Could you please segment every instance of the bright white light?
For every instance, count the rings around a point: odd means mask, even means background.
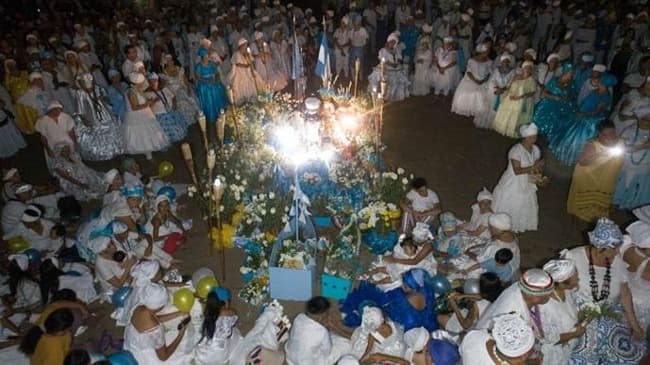
[[[349,130],[355,128],[358,120],[356,115],[347,113],[341,116],[341,121],[344,128]]]
[[[608,149],[608,152],[610,156],[619,156],[623,154],[624,152],[624,148],[620,146],[615,146]]]
[[[289,152],[294,149],[295,149],[298,144],[299,140],[298,134],[295,129],[290,126],[283,126],[275,130],[276,135],[284,151]]]

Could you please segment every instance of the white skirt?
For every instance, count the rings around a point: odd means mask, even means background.
[[[527,179],[527,177],[511,176],[503,176],[493,191],[493,208],[494,212],[510,214],[512,222],[512,231],[519,233],[524,231],[537,230],[538,226],[538,204],[536,186],[516,179]]]
[[[157,121],[155,116],[149,108],[135,111],[127,111],[126,120],[124,127],[125,149],[128,154],[137,154],[148,153],[164,149],[169,146],[169,141],[161,127]]]
[[[474,116],[478,115],[484,111],[486,107],[486,102],[484,96],[485,89],[484,85],[480,85],[471,80],[467,75],[461,81],[454,94],[451,110],[454,113],[466,116]]]
[[[457,65],[453,67],[448,69],[442,74],[440,73],[436,67],[432,67],[433,83],[436,95],[442,95],[446,96],[455,90],[460,78],[458,69]]]
[[[431,68],[430,63],[416,63],[412,83],[412,89],[411,94],[417,96],[424,96],[429,94],[433,83],[432,82]]]

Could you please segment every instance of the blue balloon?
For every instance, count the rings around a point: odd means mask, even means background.
[[[31,264],[35,264],[40,265],[41,259],[41,255],[39,251],[34,248],[30,248],[22,252],[24,254],[28,256],[30,265]]]
[[[110,355],[107,358],[111,365],[138,365],[138,362],[130,352],[126,350],[121,351],[117,352]]]
[[[126,300],[131,293],[133,289],[129,286],[123,286],[114,291],[111,298],[112,304],[113,304],[115,308],[122,308],[124,305]]]
[[[443,294],[451,290],[451,284],[448,279],[444,275],[440,274],[438,274],[432,277],[432,285],[434,289],[436,296],[442,295]]]
[[[158,190],[157,195],[166,195],[169,199],[170,201],[174,201],[177,195],[175,189],[171,186],[164,186]]]

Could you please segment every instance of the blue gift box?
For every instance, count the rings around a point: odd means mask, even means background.
[[[285,300],[304,301],[310,299],[313,295],[313,285],[315,268],[314,265],[307,265],[305,269],[293,269],[277,267],[277,262],[281,246],[285,236],[277,239],[272,250],[269,271],[270,283],[269,285],[271,298],[276,299]]]
[[[325,297],[334,299],[339,300],[345,299],[349,292],[352,283],[352,279],[347,279],[323,273],[321,276],[321,295]]]

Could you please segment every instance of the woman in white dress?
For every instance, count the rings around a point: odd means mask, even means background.
[[[142,260],[129,269],[129,274],[132,279],[129,286],[133,289],[124,302],[123,307],[116,309],[110,317],[116,319],[117,326],[126,326],[136,308],[143,303],[143,292],[145,287],[151,283],[158,283],[162,280],[163,274],[157,261]],[[129,256],[130,252],[123,250],[119,242],[113,241],[117,249],[126,253]]]
[[[537,187],[534,181],[537,176],[542,173],[543,163],[539,147],[535,144],[537,137],[537,127],[533,124],[522,125],[520,129],[522,141],[513,146],[508,153],[508,166],[493,191],[493,211],[509,214],[512,219],[513,232],[522,232],[532,230],[537,230],[538,222],[538,212]]]
[[[633,318],[633,305],[626,272],[625,264],[619,252],[619,248],[623,241],[623,236],[617,225],[607,218],[601,218],[593,231],[589,232],[590,245],[576,247],[566,252],[564,258],[573,260],[576,265],[579,281],[575,296],[576,302],[580,308],[587,305],[592,306],[606,305],[622,314],[622,318]],[[629,321],[621,321],[608,317],[602,316],[594,319],[587,325],[585,335],[580,338],[571,355],[571,364],[637,364],[646,351],[644,342],[634,341],[632,337],[634,328],[630,329]],[[641,334],[634,334],[637,338]]]
[[[88,304],[99,298],[94,285],[94,278],[92,274],[86,266],[80,264],[64,265],[55,257],[50,257],[42,262],[40,267],[41,289],[42,301],[44,305],[48,303],[50,296],[60,289],[69,289],[75,292],[77,298],[84,303]]]
[[[52,162],[52,171],[54,176],[58,179],[61,190],[64,194],[73,196],[80,201],[88,201],[102,198],[106,189],[102,174],[92,169],[84,164],[79,156],[73,150],[69,144],[65,143],[59,143],[54,148],[55,159]]]
[[[165,287],[158,284],[149,283],[143,290],[143,303],[135,309],[131,318],[125,329],[124,336],[124,348],[132,353],[138,364],[157,365],[185,365],[190,363],[191,357],[181,351],[179,346],[188,327],[186,322],[181,322],[178,327],[178,333],[171,343],[167,344],[165,327],[164,322],[186,315],[181,312],[174,312],[166,314],[158,314],[169,301],[169,296]]]
[[[175,64],[172,55],[166,54],[163,58],[165,63],[163,69],[163,75],[160,76],[165,80],[165,85],[171,90],[175,97],[177,110],[181,113],[188,124],[192,124],[196,122],[197,113],[200,109],[199,103],[191,85],[187,79],[184,68]]]
[[[412,87],[411,94],[417,96],[423,96],[428,95],[431,91],[432,83],[431,66],[433,58],[432,43],[430,33],[431,26],[425,24],[423,27],[424,34],[419,38],[414,58],[415,65],[414,68],[414,72],[411,83],[412,83]],[[429,29],[429,33],[424,31]]]
[[[177,249],[181,245],[185,242],[186,234],[183,224],[170,210],[170,199],[165,195],[160,195],[155,198],[154,203],[155,214],[150,219],[145,226],[145,230],[152,238],[155,244],[169,254],[173,254]]]
[[[360,326],[356,328],[351,337],[352,354],[358,359],[362,360],[367,358],[371,355],[377,353],[401,358],[404,354],[406,346],[403,341],[404,332],[402,327],[390,320],[386,319],[380,308],[368,306],[363,308],[362,321]]]
[[[460,78],[457,62],[457,55],[456,46],[453,37],[445,37],[441,46],[435,50],[432,68],[432,77],[435,96],[441,95],[446,96],[455,90]]]
[[[282,71],[280,64],[274,59],[269,44],[264,39],[264,34],[260,32],[255,32],[255,42],[252,49],[255,60],[255,69],[260,75],[265,82],[269,91],[278,91],[284,89],[287,84],[287,77]]]
[[[633,89],[624,95],[614,108],[610,116],[610,118],[614,123],[619,134],[627,127],[635,124],[636,120],[635,112],[639,109],[650,104],[650,77],[647,77],[644,83],[637,89]]]
[[[648,336],[650,325],[650,266],[647,265],[650,260],[650,223],[641,221],[636,221],[627,227],[626,230],[629,235],[629,243],[627,239],[620,251],[623,259],[627,265],[628,286],[631,292],[634,311],[634,316],[630,320],[632,329],[637,340]]]
[[[506,92],[515,74],[514,64],[515,60],[512,55],[505,53],[499,57],[499,62],[497,67],[493,70],[487,83],[487,87],[484,91],[485,105],[485,109],[474,118],[474,125],[479,128],[491,128],[499,105],[503,94]]]
[[[230,365],[245,365],[250,364],[249,360],[260,359],[264,364],[275,365],[283,365],[285,357],[282,348],[282,343],[287,340],[288,329],[283,324],[284,308],[275,300],[263,308],[265,309],[256,320],[253,327],[242,340],[239,345],[232,352],[230,356]]]
[[[203,323],[201,329],[201,336],[193,350],[193,360],[195,365],[212,365],[231,364],[230,359],[234,349],[239,345],[242,339],[242,335],[235,326],[238,320],[238,316],[234,309],[230,308],[226,301],[220,299],[216,292],[210,292],[207,297],[203,314]]]
[[[283,38],[282,34],[278,29],[273,32],[272,38],[269,45],[271,53],[271,58],[275,65],[275,66],[285,79],[288,80],[292,73],[291,66],[291,54],[288,42]]]
[[[492,209],[493,194],[485,188],[480,192],[478,193],[476,203],[471,206],[472,212],[471,218],[468,222],[461,224],[459,228],[467,233],[468,235],[473,237],[490,238],[488,219],[490,215],[494,213]]]
[[[129,80],[131,83],[131,87],[127,95],[128,100],[127,107],[126,120],[124,124],[125,149],[128,154],[144,154],[149,161],[152,157],[152,152],[161,150],[169,146],[169,141],[167,137],[156,119],[156,117],[151,108],[158,100],[156,99],[148,100],[144,94],[146,87],[146,78],[140,73],[134,72],[129,75]]]
[[[454,113],[472,117],[480,115],[483,111],[487,109],[487,104],[485,98],[485,92],[488,80],[492,71],[492,60],[489,59],[488,48],[486,44],[479,44],[476,48],[477,55],[472,58],[468,61],[467,68],[465,75],[456,89],[452,103],[451,111]]]
[[[560,58],[559,54],[555,53],[551,53],[546,59],[546,63],[542,63],[537,66],[536,72],[535,79],[537,83],[537,87],[535,97],[535,102],[539,101],[543,91],[548,82],[555,77],[561,76],[563,72],[560,62]]]
[[[262,92],[265,87],[264,81],[256,71],[254,67],[254,62],[248,47],[248,42],[245,38],[241,38],[237,44],[237,49],[233,54],[231,59],[232,67],[231,73],[229,77],[230,84],[232,88],[233,98],[234,104],[239,105],[256,97],[258,93]]]
[[[26,143],[22,135],[16,127],[14,114],[7,108],[2,100],[0,100],[0,159],[8,158],[16,154],[21,149],[26,147]]]
[[[578,276],[574,262],[566,259],[548,261],[542,268],[554,279],[555,288],[548,301],[540,306],[541,322],[544,334],[544,338],[541,348],[543,355],[543,364],[553,365],[558,364],[568,364],[571,352],[577,343],[576,339],[583,335],[585,331],[584,324],[578,323],[578,309],[572,294],[578,285]]]
[[[380,92],[382,77],[383,76],[387,82],[384,99],[388,101],[400,101],[406,99],[409,95],[408,67],[402,63],[402,56],[398,46],[399,40],[397,34],[393,33],[388,38],[384,47],[380,49],[378,56],[380,63],[373,71],[368,78],[369,83],[368,87],[370,93],[376,92]]]

